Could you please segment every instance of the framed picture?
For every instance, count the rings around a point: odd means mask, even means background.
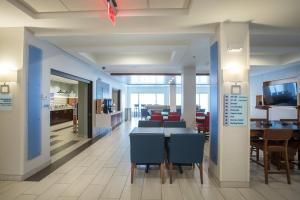
[[[232,85],[231,88],[231,94],[234,95],[240,95],[241,93],[241,86],[239,85]]]
[[[0,88],[0,93],[7,94],[9,93],[9,85],[1,85]]]

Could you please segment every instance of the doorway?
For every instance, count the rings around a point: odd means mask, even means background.
[[[50,148],[51,162],[54,162],[62,158],[77,149],[92,138],[92,81],[84,79],[52,69],[51,71],[50,92]]]

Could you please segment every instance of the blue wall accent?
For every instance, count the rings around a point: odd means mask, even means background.
[[[218,108],[219,97],[218,92],[218,73],[219,69],[218,64],[218,43],[216,42],[211,46],[210,51],[211,70],[210,75],[211,86],[210,99],[210,104],[211,124],[211,131],[210,135],[211,139],[210,150],[210,158],[216,165],[218,162],[218,115],[219,117]]]
[[[41,96],[41,84],[42,54],[42,50],[33,46],[29,45],[28,52],[28,85],[27,104],[28,102],[27,109],[28,107],[27,116],[27,123],[28,145],[28,160],[31,160],[41,154]]]

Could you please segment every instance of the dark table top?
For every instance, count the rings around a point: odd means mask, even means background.
[[[253,131],[262,131],[266,129],[291,129],[295,131],[300,131],[300,126],[292,123],[288,123],[284,124],[282,122],[278,121],[271,121],[270,124],[266,125],[259,122],[251,122],[250,126],[250,130]]]
[[[195,129],[191,128],[157,128],[141,127],[137,127],[133,129],[130,134],[135,134],[152,133],[156,133],[165,134],[165,137],[170,137],[171,134],[177,134],[188,133],[186,134],[193,133],[197,133],[197,131]]]

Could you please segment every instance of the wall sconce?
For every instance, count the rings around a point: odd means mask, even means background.
[[[17,71],[15,70],[1,70],[0,73],[0,82],[4,83],[4,84],[0,86],[0,93],[10,93],[10,90],[9,85],[5,84],[11,82],[17,82]]]
[[[232,83],[231,86],[231,94],[236,95],[240,95],[241,93],[241,85],[237,84],[243,82],[245,79],[245,70],[239,65],[235,64],[231,64],[224,68],[223,69],[223,81],[225,82]]]

